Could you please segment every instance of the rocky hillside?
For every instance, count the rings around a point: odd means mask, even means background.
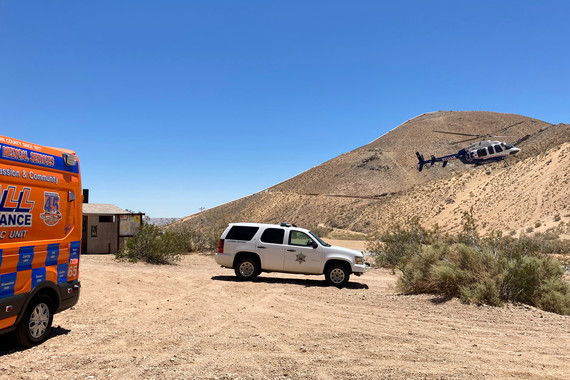
[[[449,232],[458,229],[463,211],[472,209],[485,231],[496,229],[506,232],[538,230],[570,221],[570,126],[562,124],[554,125],[524,116],[486,112],[448,112],[423,114],[406,122],[369,144],[335,158],[264,191],[185,218],[178,223],[187,223],[197,227],[221,225],[237,221],[274,222],[289,221],[312,228],[323,225],[340,231],[365,234],[383,230],[389,225],[418,216],[427,227],[436,223]],[[444,168],[437,164],[418,173],[415,152],[419,151],[427,157],[432,154],[441,155],[453,154],[472,142],[456,142],[467,138],[435,132],[444,131],[506,137],[496,139],[513,143],[522,149],[520,153],[501,162],[477,166],[452,161]]]

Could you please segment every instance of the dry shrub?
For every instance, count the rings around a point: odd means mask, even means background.
[[[142,261],[153,264],[169,264],[180,259],[180,254],[185,251],[184,243],[179,234],[171,231],[164,231],[159,227],[145,221],[139,228],[137,232],[133,237],[129,238],[116,254],[116,259],[121,260],[128,260],[132,262]]]
[[[185,252],[209,252],[214,251],[217,249],[220,236],[225,228],[225,225],[222,229],[213,227],[203,228],[199,230],[195,230],[184,225],[172,228],[168,230],[179,235],[185,246]]]
[[[430,230],[421,227],[417,219],[410,221],[406,227],[394,226],[381,240],[370,241],[367,248],[376,256],[376,263],[381,266],[400,269],[401,274],[398,280],[398,289],[407,294],[431,293],[450,298],[455,296],[465,302],[498,306],[506,302],[519,302],[564,315],[570,315],[570,285],[563,279],[564,271],[561,263],[544,252],[568,253],[566,243],[545,235],[523,236],[518,239],[503,236],[496,232],[484,237],[478,235],[475,220],[470,212],[464,214],[464,231],[456,237],[441,234],[437,228]]]
[[[404,264],[419,253],[423,245],[428,245],[441,239],[442,237],[437,226],[430,230],[423,227],[420,223],[419,218],[415,217],[407,221],[406,225],[402,226],[397,224],[389,228],[387,232],[379,236],[373,236],[367,243],[367,249],[375,258],[376,265],[383,267],[398,268]]]
[[[169,226],[162,228],[144,221],[134,236],[128,239],[116,255],[116,259],[121,260],[128,260],[133,262],[142,261],[153,264],[170,264],[181,259],[181,255],[192,252],[202,252],[213,251],[217,248],[219,240],[225,226],[221,227],[216,225],[212,227],[195,230],[184,225],[178,226]]]

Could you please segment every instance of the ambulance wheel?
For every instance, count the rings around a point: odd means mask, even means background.
[[[16,341],[22,346],[27,347],[31,347],[42,343],[49,337],[51,330],[53,318],[53,309],[51,299],[46,295],[39,295],[32,300],[26,309],[22,319],[16,329]]]

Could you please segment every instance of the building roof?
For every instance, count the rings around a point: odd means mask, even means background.
[[[130,214],[131,213],[119,207],[112,204],[105,204],[83,203],[83,214],[102,215]]]

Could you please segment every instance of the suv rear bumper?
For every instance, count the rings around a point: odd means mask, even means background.
[[[222,267],[226,267],[231,268],[233,265],[233,260],[235,255],[231,254],[221,253],[217,252],[215,256],[215,260],[217,264],[221,265]]]

